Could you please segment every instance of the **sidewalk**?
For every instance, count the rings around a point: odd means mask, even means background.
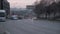
[[[4,28],[4,22],[0,22],[0,34],[10,34],[10,32],[6,31]]]
[[[4,34],[5,31],[2,23],[0,21],[0,34]]]

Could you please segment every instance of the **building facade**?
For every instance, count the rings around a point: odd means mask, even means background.
[[[0,0],[0,10],[5,10],[8,17],[9,14],[10,16],[10,5],[8,1],[6,0]]]
[[[32,18],[36,16],[35,12],[34,14],[35,5],[27,5],[26,8],[28,11],[28,12],[26,16],[29,16],[27,17]]]
[[[27,4],[26,9],[30,9],[29,10],[31,9],[32,10],[36,7],[33,5],[28,5]]]

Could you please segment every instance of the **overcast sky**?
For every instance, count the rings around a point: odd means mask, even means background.
[[[27,5],[29,5],[33,4],[36,0],[8,0],[10,3],[10,7],[14,7],[21,8],[19,7],[23,8]]]

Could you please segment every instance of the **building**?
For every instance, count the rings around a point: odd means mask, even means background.
[[[36,16],[34,12],[35,6],[36,5],[27,5],[26,8],[28,11],[29,12],[25,15],[28,16],[30,18],[34,18],[32,17]]]
[[[10,16],[10,5],[8,1],[6,0],[0,0],[0,10],[5,10],[8,17],[9,14]]]
[[[34,9],[36,7],[33,5],[27,5],[26,8],[29,9]]]

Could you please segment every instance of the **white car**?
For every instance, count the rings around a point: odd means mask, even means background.
[[[18,16],[17,15],[13,15],[12,14],[11,19],[16,20],[18,19]]]

